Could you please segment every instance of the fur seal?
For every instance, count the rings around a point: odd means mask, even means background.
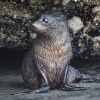
[[[37,35],[36,39],[35,39],[31,49],[29,51],[25,56],[22,66],[22,74],[25,84],[30,88],[34,90],[28,93],[37,93],[46,92],[51,89],[59,88],[63,90],[68,90],[72,91],[83,90],[87,88],[81,87],[69,86],[71,85],[68,85],[76,80],[86,79],[84,78],[84,74],[81,73],[77,70],[69,65],[70,59],[71,59],[73,55],[72,50],[70,33],[66,22],[66,19],[63,13],[59,11],[47,11],[41,15],[37,20],[32,23],[33,28],[37,34]]]

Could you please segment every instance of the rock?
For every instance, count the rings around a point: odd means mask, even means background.
[[[67,5],[71,0],[63,0],[62,2],[63,6]]]
[[[41,0],[43,1],[35,0],[14,0],[16,1],[8,0],[10,1],[6,0],[4,1],[0,1],[0,29],[1,27],[0,34],[0,48],[4,47],[7,48],[18,48],[20,47],[24,49],[25,49],[32,45],[31,44],[36,36],[33,29],[31,27],[31,18],[33,18],[35,20],[36,17],[44,11],[48,9],[54,9],[61,10],[65,13],[66,17],[66,21],[68,20],[69,23],[68,24],[70,29],[71,37],[72,35],[72,40],[73,52],[75,56],[78,56],[83,57],[87,55],[89,57],[94,54],[94,55],[99,54],[97,51],[100,52],[100,47],[97,47],[98,45],[94,41],[94,37],[99,37],[100,35],[100,0]]]
[[[72,18],[67,21],[68,22],[68,26],[72,31],[75,35],[79,30],[81,30],[83,28],[83,24],[82,20],[78,17],[77,16],[73,16]]]
[[[92,9],[93,13],[97,13],[100,12],[100,6],[96,6],[98,7],[95,7]]]

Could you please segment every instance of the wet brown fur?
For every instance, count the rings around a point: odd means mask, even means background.
[[[60,86],[62,83],[64,75],[65,68],[67,67],[68,69],[67,78],[66,83],[72,83],[75,79],[80,78],[82,74],[75,69],[69,66],[69,62],[72,57],[72,51],[70,34],[68,29],[66,21],[64,15],[61,13],[56,11],[55,13],[53,12],[47,12],[41,15],[41,16],[38,20],[34,22],[34,28],[38,34],[37,33],[37,38],[35,39],[31,49],[29,51],[26,55],[23,62],[22,66],[22,70],[23,78],[25,82],[25,84],[29,87],[33,89],[37,89],[43,85],[42,77],[41,72],[45,73],[46,77],[47,76],[49,83],[51,87],[51,88],[55,88]],[[42,24],[41,18],[42,20],[45,16],[46,17],[50,20],[54,20],[52,24],[51,22],[50,25],[46,25]],[[53,27],[52,25],[53,23]]]

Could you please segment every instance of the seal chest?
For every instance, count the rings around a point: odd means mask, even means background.
[[[34,43],[37,43],[34,46],[34,56],[36,64],[37,65],[39,70],[41,70],[45,73],[48,78],[49,81],[53,87],[56,85],[61,83],[64,71],[66,66],[69,62],[69,60],[71,56],[71,46],[68,44],[63,44],[62,42],[62,45],[57,43],[58,44],[53,44],[53,45],[52,47],[52,42],[50,46],[45,44],[48,42],[44,43],[41,42],[43,41],[40,41],[36,40],[38,41]]]

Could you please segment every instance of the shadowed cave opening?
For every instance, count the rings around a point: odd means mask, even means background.
[[[17,73],[17,71],[21,72],[21,66],[24,56],[27,52],[29,50],[17,50],[7,49],[3,48],[5,49],[0,49],[0,70],[6,71],[11,70],[16,70]],[[71,60],[70,65],[74,67],[79,70],[83,71],[84,73],[87,72],[87,68],[88,70],[91,69],[89,70],[94,70],[94,73],[95,71],[100,72],[100,59],[95,59],[99,57],[94,57],[94,59],[86,59],[88,60],[78,57],[73,57]],[[96,74],[95,72],[94,74]]]

